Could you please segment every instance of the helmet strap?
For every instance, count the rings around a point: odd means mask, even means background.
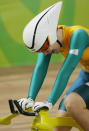
[[[60,41],[58,40],[55,41],[60,45],[61,48],[62,46],[62,45]]]

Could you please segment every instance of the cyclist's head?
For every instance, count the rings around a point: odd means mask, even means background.
[[[36,52],[42,52],[47,49],[49,48],[49,46],[57,40],[57,27],[59,16],[61,10],[62,2],[59,2],[55,4],[45,10],[38,15],[29,22],[25,28],[23,34],[23,38],[25,45],[31,50],[29,51]]]

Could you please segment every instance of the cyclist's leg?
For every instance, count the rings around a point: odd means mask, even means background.
[[[66,106],[65,108],[64,102],[65,98],[72,92],[80,86],[83,85],[89,81],[89,73],[85,72],[82,68],[81,71],[78,77],[72,85],[65,94],[65,95],[61,102],[59,106],[59,110],[63,110],[66,111]]]
[[[84,130],[85,131],[89,131],[89,81],[87,85],[86,84],[81,86],[76,89],[71,93],[67,96],[64,102],[65,105],[67,110],[71,115],[80,125]]]
[[[66,94],[62,100],[59,106],[59,116],[70,116],[70,115],[66,110],[66,106],[65,108],[64,102],[65,98],[72,92],[74,91],[72,90],[74,90],[79,87],[79,86],[84,84],[84,83],[88,81],[89,77],[87,72],[86,72],[82,69],[79,76],[78,77],[69,89],[66,93]],[[60,131],[58,130],[65,131],[70,131],[71,128],[67,127],[57,127],[57,129],[56,127],[54,131]]]

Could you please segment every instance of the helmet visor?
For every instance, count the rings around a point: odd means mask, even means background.
[[[35,52],[42,52],[48,49],[50,45],[50,41],[48,36],[42,47],[37,51]]]

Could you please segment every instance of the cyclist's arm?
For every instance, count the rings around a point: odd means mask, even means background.
[[[68,54],[61,69],[60,70],[56,79],[54,86],[50,95],[48,99],[48,101],[52,103],[54,105],[57,101],[63,92],[66,86],[70,76],[75,68],[76,66],[79,62],[86,47],[89,46],[88,43],[89,43],[89,39],[88,35],[84,30],[80,29],[79,29],[73,33],[71,37],[70,44],[70,46]]]
[[[42,53],[40,53],[38,54],[37,63],[33,72],[30,85],[29,90],[28,97],[32,98],[34,101],[41,87],[47,72],[48,66],[50,61],[51,55],[46,55],[46,56]]]

